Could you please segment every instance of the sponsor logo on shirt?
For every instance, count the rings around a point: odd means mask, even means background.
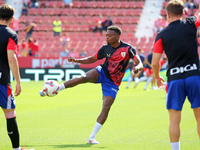
[[[108,58],[109,57],[110,57],[111,54],[106,54]]]
[[[196,64],[191,65],[189,64],[184,67],[177,67],[170,69],[170,75],[173,75],[186,72],[194,70],[197,70],[197,68]]]

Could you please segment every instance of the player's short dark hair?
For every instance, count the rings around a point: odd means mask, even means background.
[[[170,15],[175,16],[182,16],[184,12],[184,4],[182,0],[173,0],[169,2],[168,3],[166,7],[166,10]]]
[[[13,16],[15,12],[15,9],[11,6],[7,4],[4,4],[0,6],[0,20],[4,20],[9,21]]]
[[[106,29],[109,30],[113,30],[114,31],[120,35],[121,35],[122,31],[118,26],[116,26],[112,25],[114,26],[110,26]]]

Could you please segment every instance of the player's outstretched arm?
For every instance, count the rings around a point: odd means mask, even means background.
[[[143,63],[142,63],[140,58],[137,54],[135,60],[134,58],[134,63],[137,65],[133,67],[133,71],[135,74],[139,73],[137,72],[143,69]]]
[[[95,56],[91,56],[83,58],[77,59],[73,58],[75,57],[69,56],[68,59],[69,62],[74,62],[84,64],[90,64],[96,62],[97,60]]]

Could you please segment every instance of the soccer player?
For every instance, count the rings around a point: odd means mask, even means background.
[[[5,4],[4,4],[0,6],[0,57],[0,107],[2,107],[4,113],[7,120],[7,132],[9,136],[12,143],[13,150],[21,150],[19,143],[19,134],[16,119],[15,104],[15,100],[14,95],[12,89],[10,85],[10,68],[17,83],[16,86],[15,96],[16,96],[20,95],[21,91],[21,85],[18,62],[16,56],[18,41],[18,37],[16,33],[11,29],[9,27],[13,19],[13,16],[15,11],[13,7],[9,5]]]
[[[171,143],[171,150],[180,150],[180,129],[181,113],[182,109],[186,96],[191,104],[191,108],[193,109],[194,113],[197,123],[197,130],[200,139],[200,80],[199,61],[199,57],[197,49],[197,38],[196,33],[198,28],[200,24],[200,7],[196,14],[184,20],[182,20],[184,9],[184,3],[180,0],[172,0],[166,5],[167,18],[169,25],[158,34],[154,44],[152,64],[155,78],[157,81],[157,86],[164,89],[163,85],[164,80],[160,75],[159,77],[160,63],[159,63],[162,53],[164,52],[166,53],[168,60],[167,81],[167,85],[166,89],[167,93],[167,104],[166,108],[168,109],[170,121],[169,130],[169,135]]]
[[[135,75],[132,69],[131,70],[131,75],[128,80],[126,88],[129,88],[129,86],[131,82],[133,79],[134,77],[134,81],[137,82],[139,81],[139,76],[141,75],[142,71],[140,71],[136,74]],[[142,50],[140,49],[138,49],[138,54],[140,58],[140,59],[142,62],[143,63],[145,59],[145,57],[142,53]]]
[[[109,111],[116,97],[118,90],[118,88],[121,83],[122,79],[124,75],[130,58],[132,58],[136,65],[133,69],[134,74],[143,69],[142,63],[135,49],[130,45],[121,41],[120,42],[121,29],[117,26],[108,26],[106,34],[106,38],[107,44],[102,46],[94,56],[90,56],[85,58],[77,59],[71,56],[68,59],[69,62],[74,62],[78,63],[87,64],[93,63],[101,59],[106,58],[105,63],[85,73],[85,75],[71,79],[65,82],[60,85],[60,90],[66,89],[75,86],[79,84],[88,82],[95,83],[101,83],[102,87],[103,99],[103,105],[102,110],[99,116],[98,115],[97,121],[89,138],[87,143],[96,144],[100,144],[95,139],[95,137],[98,132],[106,120],[108,116]]]

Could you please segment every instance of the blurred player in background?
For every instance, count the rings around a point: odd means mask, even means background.
[[[69,62],[73,62],[85,64],[90,64],[95,62],[101,59],[106,58],[105,63],[87,72],[85,75],[71,79],[65,82],[60,85],[60,90],[66,89],[77,85],[83,83],[91,82],[92,83],[101,83],[102,87],[103,97],[103,105],[102,110],[100,114],[97,119],[97,121],[91,134],[88,140],[88,143],[95,144],[100,144],[95,139],[95,137],[98,132],[106,120],[108,116],[109,111],[116,97],[117,93],[119,89],[118,88],[121,83],[122,79],[124,75],[130,58],[132,58],[136,65],[133,69],[134,73],[136,73],[144,68],[139,57],[136,53],[136,50],[130,45],[121,41],[120,42],[121,29],[117,26],[111,26],[107,28],[106,36],[106,40],[108,44],[102,46],[99,50],[94,56],[90,56],[85,58],[77,59],[71,56],[68,59]]]
[[[197,123],[197,130],[200,139],[200,80],[199,61],[199,57],[197,49],[197,35],[196,37],[197,30],[200,25],[200,7],[196,14],[184,20],[182,20],[184,9],[184,3],[180,0],[173,0],[167,3],[166,9],[167,13],[167,18],[169,25],[158,34],[154,44],[152,65],[155,78],[156,78],[158,87],[163,88],[164,84],[163,85],[164,79],[159,75],[160,65],[160,60],[163,52],[165,52],[167,56],[168,60],[167,82],[166,92],[167,90],[167,104],[166,108],[168,109],[170,121],[169,129],[169,133],[171,144],[171,150],[180,150],[180,129],[181,113],[182,109],[186,96],[191,104],[191,108],[193,109],[194,113]]]
[[[21,92],[21,85],[18,62],[16,56],[18,41],[18,37],[16,33],[12,30],[9,27],[12,21],[15,10],[12,6],[5,4],[0,6],[0,59],[0,107],[2,107],[4,113],[7,120],[7,132],[9,136],[12,143],[13,150],[21,150],[19,142],[19,134],[16,119],[15,104],[15,100],[12,89],[10,85],[10,68],[16,81],[17,82],[16,87],[15,96],[18,96]]]
[[[131,80],[132,82],[134,77],[134,81],[137,82],[139,81],[139,76],[141,75],[142,71],[143,70],[140,71],[136,74],[135,75],[132,69],[131,70],[131,75],[128,80],[126,88],[129,88],[131,82]],[[140,59],[142,62],[143,63],[145,59],[145,55],[144,57],[143,52],[141,49],[138,49],[138,54],[140,58]]]

